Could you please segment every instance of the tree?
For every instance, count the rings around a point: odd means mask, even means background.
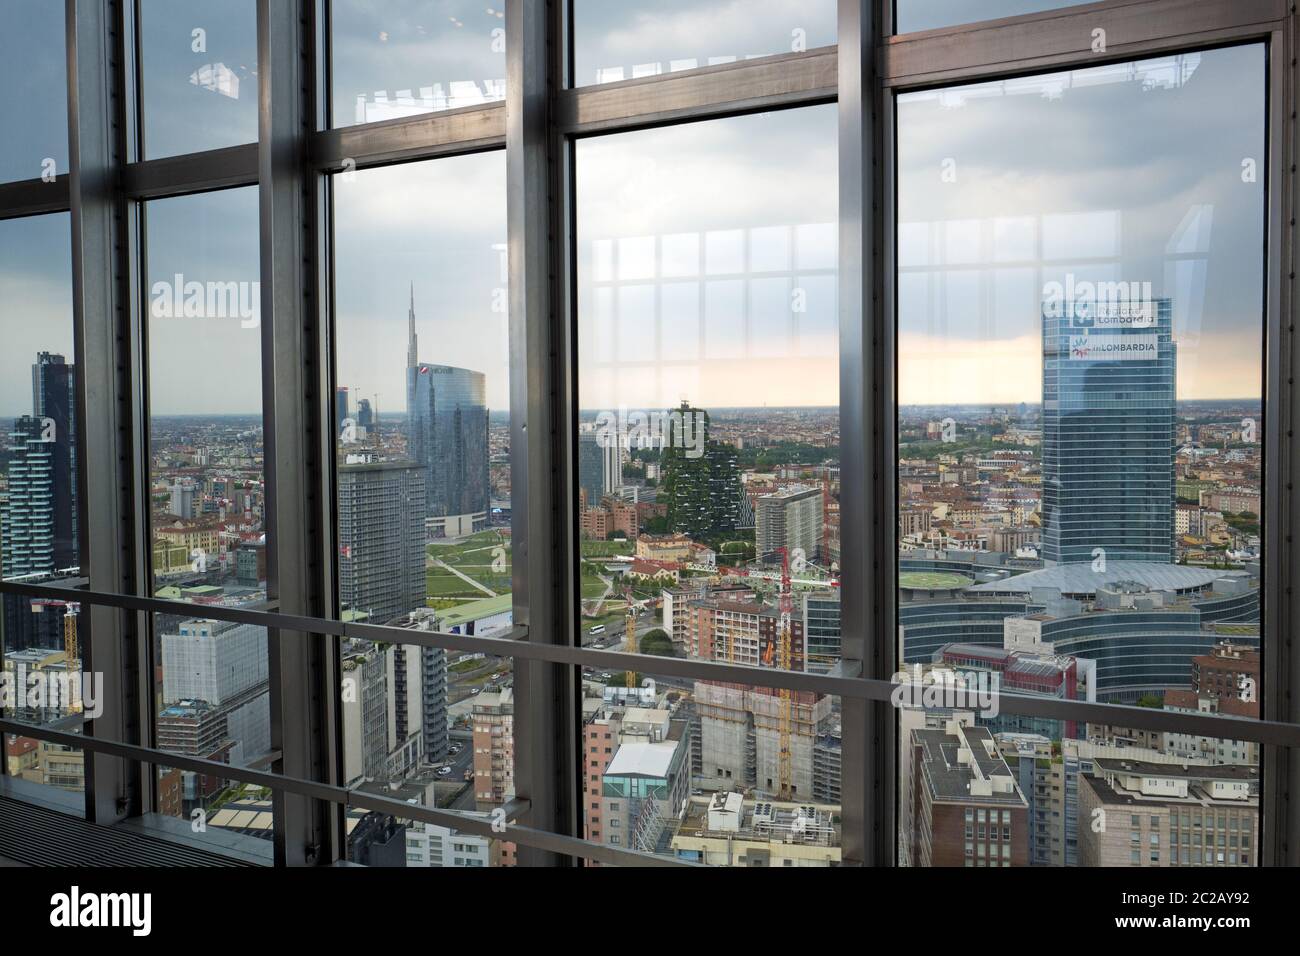
[[[656,628],[638,639],[638,652],[645,654],[655,656],[671,657],[675,656],[675,649],[670,635],[664,629]]]

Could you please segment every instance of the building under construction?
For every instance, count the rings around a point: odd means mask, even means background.
[[[700,759],[698,769],[703,783],[738,789],[754,789],[773,795],[781,789],[781,693],[774,689],[710,682],[694,683],[694,705],[699,723]],[[809,692],[791,692],[789,741],[791,788],[793,798],[814,798],[814,749],[819,736],[828,728],[832,715],[831,698]]]

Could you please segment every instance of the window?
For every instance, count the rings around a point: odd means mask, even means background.
[[[906,664],[956,675],[971,688],[1142,704],[1190,713],[1209,708],[1247,719],[1260,714],[1253,694],[1221,694],[1200,678],[1214,669],[1259,667],[1261,645],[1263,260],[1265,198],[1257,164],[1265,149],[1264,48],[1244,46],[898,96],[898,615]],[[1150,755],[1201,753],[1208,741],[1132,737],[1119,727],[1041,726],[1009,714],[980,712],[965,738],[1030,731],[1048,738],[1036,758],[1084,798],[1088,776],[1070,757],[1085,738],[1145,748]],[[1053,127],[1098,148],[1061,153],[1041,138],[1009,150],[1013,129]],[[1156,136],[1142,150],[1111,148],[1118,128],[1143,128]],[[1024,684],[1015,671],[1030,666],[1056,671],[1048,686]],[[1260,760],[1254,752],[1232,771],[1254,781]],[[1229,614],[1232,633],[1200,625]],[[1112,769],[1103,757],[1090,777],[1104,782]],[[1020,757],[1018,788],[1033,784]]]
[[[256,3],[252,0],[231,0],[218,9],[202,0],[139,0],[139,82],[142,104],[143,159],[152,159],[257,142],[257,86]]]
[[[456,0],[399,0],[378,5],[357,0],[330,0],[332,49],[332,127],[342,127],[399,119],[442,110],[479,106],[505,98],[505,44],[504,5]]]
[[[574,86],[583,86],[659,75],[833,45],[836,40],[836,4],[830,0],[811,0],[801,3],[770,0],[743,8],[723,0],[667,0],[651,5],[612,4],[598,0],[571,0],[574,36]]]
[[[987,20],[1018,16],[1088,3],[1094,0],[895,0],[896,33],[928,30]]]
[[[257,190],[241,189],[153,201],[144,207],[148,298],[144,301],[148,360],[153,595],[196,608],[153,616],[153,652],[157,667],[155,732],[160,750],[247,767],[261,765],[273,749],[268,638],[265,627],[204,618],[203,606],[235,607],[259,604],[267,599],[267,535],[262,403],[260,268],[253,239],[257,234]],[[262,839],[272,837],[271,803],[257,788],[196,773],[161,767],[157,784],[162,812]]]
[[[0,70],[6,92],[4,107],[0,107],[0,121],[6,132],[0,151],[0,182],[51,178],[68,173],[67,122],[67,82],[66,59],[58,55],[64,44],[65,15],[63,4],[23,1],[5,5],[5,30],[0,37]]]
[[[0,221],[0,365],[0,449],[0,570],[5,581],[33,583],[66,581],[81,574],[78,489],[76,375],[73,336],[69,216],[63,213],[26,219]],[[92,719],[104,705],[102,685],[85,665],[79,638],[86,637],[80,602],[4,594],[0,601],[0,718],[79,732],[83,720]],[[34,738],[4,737],[8,772],[22,780],[77,792],[85,787],[81,752]]]
[[[8,0],[0,57],[9,95],[0,115],[0,648],[5,671],[64,678],[45,702],[0,698],[0,818],[19,796],[215,852],[295,864],[531,866],[579,856],[598,866],[702,861],[710,865],[1228,866],[1275,863],[1297,835],[1263,758],[1300,744],[1279,598],[1300,585],[1284,520],[1297,407],[1285,310],[1294,294],[1286,103],[1300,68],[1287,53],[1294,15],[1272,0],[1000,0],[978,3],[899,0],[873,36],[884,3],[682,0],[650,4],[352,0],[79,3]],[[896,780],[875,780],[880,713],[894,737]],[[888,710],[860,678],[906,677]],[[61,691],[98,660],[94,702]],[[1090,700],[1114,705],[1110,725],[1084,722]],[[78,732],[101,699],[111,710],[91,734]]]

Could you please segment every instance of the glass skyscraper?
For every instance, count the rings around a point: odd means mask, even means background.
[[[1169,299],[1098,304],[1075,302],[1045,306],[1043,313],[1043,400],[1042,557],[1050,564],[1125,560],[1173,563],[1176,356]]]
[[[485,376],[480,372],[419,362],[413,302],[410,314],[407,383],[408,415],[408,444],[410,458],[425,468],[427,516],[434,517],[486,518],[490,505],[489,458],[489,427]],[[449,535],[474,529],[464,526],[454,529],[448,526]]]

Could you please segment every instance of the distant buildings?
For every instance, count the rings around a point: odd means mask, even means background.
[[[1079,865],[1092,867],[1253,866],[1259,862],[1259,767],[1162,764],[1118,758],[1096,759],[1094,774],[1082,776],[1079,788]]]
[[[755,789],[774,795],[780,784],[780,694],[773,689],[697,681],[694,685],[694,702],[700,728],[699,751],[699,777],[705,785],[716,788]],[[828,696],[806,692],[792,692],[790,745],[793,799],[814,799],[814,752],[822,732],[828,727],[832,713],[832,701]]]
[[[741,793],[720,791],[706,796],[691,796],[673,834],[671,844],[674,855],[681,859],[713,866],[746,867],[827,867],[839,865],[841,858],[841,834],[838,822],[839,807],[775,802],[744,797]]]
[[[923,727],[914,729],[902,744],[910,749],[910,864],[916,866],[1012,867],[1029,865],[1029,830],[1026,800],[990,732],[953,718],[942,728]]]
[[[483,812],[501,806],[514,796],[514,738],[513,691],[511,687],[504,687],[498,691],[481,693],[474,701],[472,717],[473,725],[473,794],[476,808]]]

